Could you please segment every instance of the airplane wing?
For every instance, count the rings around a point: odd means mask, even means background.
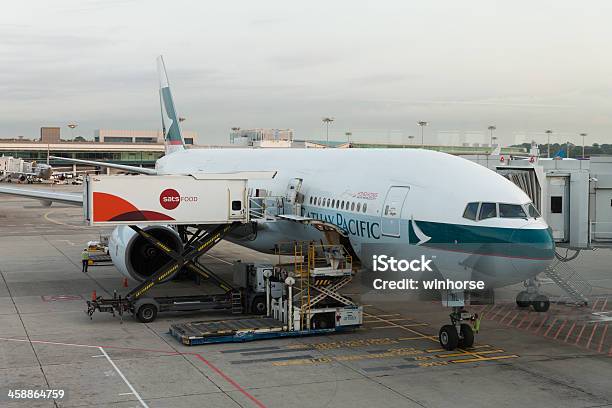
[[[55,159],[77,164],[83,164],[87,165],[104,167],[113,168],[125,171],[142,174],[151,175],[156,175],[157,171],[154,169],[145,168],[134,166],[117,164],[77,159],[55,156],[49,156],[50,159]]]
[[[41,190],[35,190],[7,187],[0,187],[0,194],[5,194],[41,200],[44,204],[55,202],[78,206],[82,206],[83,202],[82,194],[76,193],[56,192]]]

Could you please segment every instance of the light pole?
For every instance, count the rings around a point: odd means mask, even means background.
[[[428,125],[428,122],[424,121],[419,121],[416,123],[420,126],[421,130],[421,147],[424,148],[424,130],[423,128]]]
[[[352,132],[345,132],[345,136],[347,137],[347,143],[350,143],[351,135],[352,137]]]
[[[582,138],[582,159],[586,158],[585,157],[585,138],[587,135],[587,133],[580,133],[580,135]]]
[[[409,144],[412,145],[412,140],[414,139],[414,135],[410,135],[408,136],[409,142]]]
[[[328,146],[326,147],[329,147],[329,127],[331,123],[335,120],[333,117],[324,117],[323,119],[322,117],[322,122],[325,123],[326,127],[326,139]]]
[[[567,141],[566,144],[566,158],[570,158],[570,141]]]
[[[491,141],[491,147],[493,146],[493,142],[497,140],[498,138],[496,136],[492,136]]]
[[[553,131],[549,129],[544,132],[547,134],[547,157],[550,158],[550,138]]]
[[[71,135],[74,142],[74,130],[78,125],[75,123],[70,123],[67,125],[71,130]]]
[[[492,125],[488,126],[488,128],[490,132],[490,138],[491,142],[490,143],[491,147],[493,147],[493,142],[494,138],[493,135],[493,131],[496,130],[496,126]]]

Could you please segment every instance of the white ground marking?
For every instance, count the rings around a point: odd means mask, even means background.
[[[142,406],[146,408],[150,408],[148,406],[126,378],[106,352],[102,347],[99,347],[99,349],[104,355],[109,362],[114,368],[119,375],[131,391],[136,397]]]
[[[68,343],[47,341],[33,341],[26,339],[20,339],[6,338],[0,337],[0,340],[7,341],[32,343],[37,344],[48,344],[70,346],[92,348],[97,348],[112,366],[117,374],[119,375],[131,391],[131,393],[126,393],[125,395],[131,394],[135,395],[138,400],[143,407],[150,408],[144,401],[131,384],[119,369],[114,362],[106,352],[103,347],[98,346]],[[100,357],[100,355],[96,356],[91,357]]]

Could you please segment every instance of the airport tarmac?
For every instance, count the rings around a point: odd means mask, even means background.
[[[473,349],[450,352],[440,349],[436,335],[441,324],[446,324],[448,312],[436,301],[403,300],[370,294],[361,298],[366,314],[364,327],[354,332],[327,336],[186,347],[167,333],[171,322],[237,318],[226,314],[162,314],[151,324],[141,324],[127,315],[122,322],[108,314],[96,313],[91,321],[85,313],[85,301],[94,290],[100,295],[112,296],[113,290],[123,291],[122,278],[112,266],[94,267],[86,274],[81,273],[80,253],[86,242],[98,237],[101,229],[82,226],[82,209],[60,205],[45,208],[34,201],[2,196],[0,203],[0,398],[0,406],[13,407],[296,407],[612,407],[612,328],[608,331],[612,317],[612,279],[608,269],[612,259],[612,251],[604,250],[583,254],[574,265],[597,288],[591,305],[581,308],[553,305],[547,314],[517,309],[513,302],[517,287],[500,290],[495,304],[476,307],[485,316]],[[269,257],[223,241],[203,260],[216,272],[228,271],[232,260],[274,260]],[[7,401],[8,389],[63,389],[66,397],[56,401]],[[169,283],[163,290],[192,293],[194,289],[188,282]],[[72,186],[54,186],[60,191],[80,189]],[[346,290],[359,299],[357,285]]]

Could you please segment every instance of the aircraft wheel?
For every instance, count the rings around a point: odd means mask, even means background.
[[[543,295],[539,295],[531,302],[533,307],[536,312],[544,312],[548,311],[550,306],[550,302],[548,298]]]
[[[529,307],[530,303],[529,297],[530,297],[528,292],[526,291],[522,291],[517,294],[516,299],[516,303],[518,307],[523,308]]]
[[[158,312],[156,305],[150,303],[146,303],[141,305],[137,312],[136,316],[139,321],[143,323],[149,323],[155,320]]]
[[[447,350],[453,350],[457,348],[459,344],[459,337],[456,329],[454,325],[445,325],[440,329],[439,336],[439,341],[442,347]]]
[[[461,324],[461,328],[460,329],[462,338],[459,341],[459,346],[462,348],[469,348],[473,346],[474,340],[474,333],[472,327],[468,324],[463,323],[465,324]]]

